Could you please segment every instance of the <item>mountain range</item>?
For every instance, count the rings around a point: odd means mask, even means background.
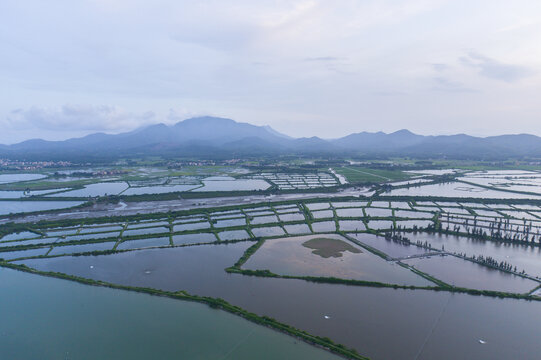
[[[213,117],[197,117],[182,121],[170,126],[163,124],[152,125],[129,132],[118,134],[95,133],[81,138],[74,138],[62,141],[50,141],[34,139],[11,145],[0,145],[0,157],[33,160],[88,158],[110,158],[152,156],[208,158],[229,158],[237,156],[310,155],[344,155],[374,157],[406,156],[420,158],[484,159],[489,160],[508,158],[534,158],[541,157],[541,137],[526,134],[494,136],[481,138],[463,134],[446,136],[429,136],[417,135],[405,129],[391,133],[378,132],[374,133],[366,132],[354,133],[338,139],[322,139],[317,137],[303,138],[293,138],[278,132],[268,126],[257,126],[228,119]]]

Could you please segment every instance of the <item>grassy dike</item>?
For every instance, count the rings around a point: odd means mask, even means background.
[[[73,281],[88,285],[101,286],[115,289],[133,291],[158,296],[162,296],[180,300],[191,301],[206,304],[213,308],[223,310],[242,317],[254,323],[268,327],[297,338],[310,344],[327,350],[348,359],[363,360],[370,360],[366,357],[359,355],[355,349],[349,349],[343,345],[333,342],[330,338],[312,335],[307,332],[280,322],[272,318],[255,314],[231,304],[224,300],[219,298],[205,297],[189,294],[183,291],[173,292],[166,291],[150,288],[136,287],[121,285],[74,276],[56,272],[45,272],[30,268],[26,266],[0,261],[0,266],[39,275],[46,276]]]

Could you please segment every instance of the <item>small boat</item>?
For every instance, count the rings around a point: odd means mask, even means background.
[[[481,339],[478,340],[480,344],[486,344],[486,341],[485,341]]]
[[[324,315],[325,320],[326,319],[330,319],[330,316]]]

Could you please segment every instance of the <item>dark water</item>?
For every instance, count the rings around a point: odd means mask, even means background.
[[[54,270],[127,285],[146,286],[169,290],[184,290],[197,294],[223,298],[232,303],[253,312],[266,315],[321,336],[328,336],[337,341],[356,348],[362,354],[375,359],[538,359],[541,352],[541,343],[538,339],[541,303],[509,299],[502,299],[429,291],[384,289],[352,286],[310,283],[305,281],[250,277],[224,273],[223,268],[234,264],[251,242],[226,245],[144,250],[120,254],[92,257],[73,257],[27,260],[26,264],[44,270]]]
[[[12,270],[0,268],[0,358],[25,360],[44,359],[254,359],[336,359],[333,355],[275,331],[256,325],[236,316],[200,304],[112,289],[83,285],[68,281],[38,276]]]

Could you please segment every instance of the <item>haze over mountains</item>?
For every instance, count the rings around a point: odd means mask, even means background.
[[[208,158],[217,157],[277,155],[289,154],[310,155],[322,155],[345,154],[371,156],[408,156],[422,158],[498,159],[513,157],[541,157],[541,138],[533,135],[506,135],[481,138],[462,134],[447,136],[428,136],[416,135],[406,129],[387,134],[382,132],[373,133],[363,132],[351,134],[341,138],[325,140],[317,137],[303,138],[292,138],[278,132],[267,126],[257,126],[228,119],[212,117],[198,117],[185,120],[171,126],[159,124],[116,135],[97,133],[80,138],[75,138],[62,141],[47,141],[39,139],[30,140],[11,145],[0,145],[0,156],[7,158],[30,159],[57,159],[119,157],[136,157],[153,155]]]

